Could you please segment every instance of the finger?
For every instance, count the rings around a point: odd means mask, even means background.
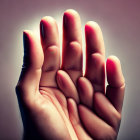
[[[80,45],[82,44],[81,29],[81,22],[79,14],[74,10],[70,9],[66,11],[65,12],[63,18],[63,43],[64,47],[72,41],[77,41]]]
[[[120,114],[109,101],[104,94],[97,92],[94,94],[93,103],[94,109],[98,116],[101,118],[111,126],[117,131],[119,127],[121,119],[121,115]]]
[[[93,106],[93,93],[94,93],[92,85],[89,80],[84,77],[80,77],[78,80],[77,85],[78,83],[78,92],[79,90],[78,94],[79,92],[80,101],[82,104],[90,108],[94,107]]]
[[[95,92],[97,92],[99,91],[104,93],[105,91],[105,59],[104,61],[105,52],[104,43],[102,33],[100,28],[98,24],[94,22],[90,21],[85,25],[86,47],[86,67],[85,76],[92,82],[94,89]]]
[[[23,93],[22,97],[23,95],[26,99],[27,98],[34,95],[32,94],[35,93],[38,91],[40,78],[41,74],[41,69],[43,62],[43,53],[41,45],[38,41],[37,39],[31,31],[25,31],[23,32],[24,48],[24,57],[23,68],[20,77],[17,87],[17,90],[19,90],[23,92]]]
[[[106,68],[107,70],[107,79],[109,84],[107,88],[107,92],[106,95],[111,102],[118,111],[121,112],[122,108],[123,101],[124,95],[125,85],[125,81],[122,73],[121,66],[120,62],[118,58],[114,56],[110,56],[107,60]]]
[[[123,86],[124,84],[124,78],[122,72],[120,63],[119,59],[115,56],[110,56],[107,60],[106,68],[107,70],[107,80],[110,86],[117,88]]]
[[[87,108],[85,106],[81,105],[80,104],[78,108],[79,110],[79,115],[82,122],[87,131],[92,137],[94,139],[115,139],[116,135],[116,133],[113,128],[106,123],[97,116]]]
[[[73,127],[79,140],[81,139],[86,140],[91,140],[90,136],[89,136],[85,130],[83,128],[80,121],[78,113],[77,106],[74,100],[70,98],[69,98],[67,102],[68,103],[68,107],[69,117]]]
[[[59,41],[58,30],[56,22],[52,17],[43,17],[40,23],[40,27],[41,41],[44,53],[44,62],[42,68],[42,73],[40,82],[40,86],[45,87],[57,87],[56,82],[55,75],[56,77],[56,72],[60,67],[60,58],[59,45]]]
[[[81,23],[79,14],[76,11],[72,10],[68,10],[64,13],[63,22],[63,40],[62,57],[62,69],[66,70],[75,84],[77,79],[81,74],[82,76],[82,46],[81,27]]]
[[[65,96],[65,97],[74,99],[76,102],[77,103],[79,103],[79,98],[77,90],[74,84],[67,73],[65,71],[59,70],[57,73],[57,82],[58,86],[64,94]]]

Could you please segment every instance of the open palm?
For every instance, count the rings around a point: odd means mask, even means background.
[[[82,43],[80,17],[77,12],[73,10],[68,10],[64,13],[63,24],[63,36],[62,59],[62,63],[60,68],[60,54],[59,39],[57,25],[54,19],[50,17],[45,17],[41,20],[40,25],[41,43],[37,40],[32,32],[28,31],[24,31],[24,63],[20,78],[16,89],[19,101],[24,127],[24,135],[25,139],[29,139],[66,140],[74,139],[72,140],[106,139],[115,139],[117,135],[121,118],[121,111],[124,93],[124,79],[122,74],[119,60],[114,56],[109,57],[107,61],[107,78],[109,84],[105,95],[105,53],[103,39],[100,27],[96,23],[91,21],[87,23],[85,27],[86,45],[86,67],[85,76],[82,77],[83,62],[82,61]]]

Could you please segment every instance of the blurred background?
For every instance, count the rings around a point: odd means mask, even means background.
[[[110,55],[114,55],[118,56],[121,61],[122,65],[123,72],[126,80],[126,89],[124,102],[123,109],[122,119],[118,140],[139,140],[140,138],[140,73],[139,75],[140,69],[140,0],[72,0],[0,0],[0,68],[0,135],[0,140],[21,140],[22,136],[23,128],[20,115],[16,96],[15,91],[15,86],[18,80],[22,64],[23,53],[23,49],[22,34],[23,30],[28,29],[32,30],[37,33],[39,33],[39,23],[41,18],[45,16],[51,16],[55,18],[59,25],[60,35],[62,34],[62,20],[63,12],[67,9],[74,9],[78,11],[81,17],[82,24],[83,38],[84,40],[84,26],[87,21],[90,20],[96,21],[101,27],[104,37],[105,44],[106,48],[106,58]]]

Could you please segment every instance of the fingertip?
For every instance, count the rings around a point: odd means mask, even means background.
[[[30,37],[32,33],[30,30],[24,30],[23,33],[23,40],[24,50],[24,54],[25,52],[27,55],[27,51],[28,51],[31,39],[30,38],[32,37]]]
[[[71,25],[74,29],[76,26],[74,25],[78,25],[81,26],[80,16],[77,11],[76,11],[72,9],[69,9],[65,11],[63,17],[63,21],[64,29],[70,30],[69,29],[69,28]]]
[[[99,24],[93,21],[88,21],[85,26],[85,30],[86,44],[87,54],[95,53],[99,53],[103,55],[104,57],[105,53],[104,42],[102,32],[100,26],[98,25]]]
[[[55,19],[53,17],[49,16],[45,16],[43,17],[42,17],[41,21],[55,21]]]
[[[69,104],[75,104],[74,100],[72,98],[68,98],[67,101]]]
[[[31,35],[33,35],[32,31],[30,30],[24,30],[23,32],[23,36],[24,46],[27,45],[24,43],[27,43],[27,40],[29,44],[29,39]]]
[[[95,31],[101,30],[99,24],[97,22],[93,21],[88,21],[85,25],[85,31],[88,35],[90,32],[95,33],[97,32]]]
[[[99,28],[99,26],[97,22],[93,21],[87,21],[85,25],[85,27],[89,28],[87,27],[91,28],[89,27]]]
[[[125,82],[122,72],[120,60],[115,56],[111,56],[109,57],[108,58],[106,63],[107,75],[107,79],[109,84],[114,87],[119,87],[123,86]]]
[[[113,55],[112,55],[108,57],[107,60],[107,64],[114,65],[115,67],[116,63],[118,65],[120,65],[120,61],[119,58]]]
[[[62,81],[61,79],[63,78],[63,71],[62,70],[58,70],[56,76],[57,82],[59,87],[60,85],[61,87]]]
[[[120,60],[115,56],[109,56],[107,59],[106,65],[107,69],[107,73],[108,73],[112,74],[117,72],[117,71],[120,72],[121,72],[121,67]],[[119,70],[120,71],[118,71],[118,70]]]
[[[70,16],[73,15],[71,16],[75,15],[79,16],[78,12],[76,10],[72,9],[68,9],[64,12],[64,16]]]
[[[63,77],[63,72],[64,74],[63,70],[58,70],[57,72],[57,76],[61,76],[62,75]]]
[[[80,77],[77,81],[78,85],[82,83],[83,83],[85,78],[84,77]]]
[[[57,23],[55,19],[53,17],[49,16],[46,16],[42,18],[40,22],[40,32],[41,42],[44,49],[52,45],[54,45],[59,46],[59,42],[58,31]]]
[[[70,113],[73,113],[74,112],[76,108],[76,104],[74,100],[72,98],[68,98],[67,101],[68,105],[67,103],[68,107],[68,109]]]
[[[33,33],[32,32],[31,30],[24,30],[23,33],[23,35],[27,35],[26,36]]]
[[[57,23],[56,22],[56,21],[53,17],[49,16],[46,16],[42,18],[40,22],[40,26],[42,26],[42,24],[45,24],[49,26],[49,25]]]
[[[40,22],[40,28],[42,39],[45,39],[46,35],[45,36],[46,29],[47,31],[51,30],[51,27],[55,25],[56,25],[56,21],[53,17],[49,16],[46,16],[42,18]]]

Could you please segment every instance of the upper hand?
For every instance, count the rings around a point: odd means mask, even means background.
[[[121,114],[124,92],[124,79],[121,70],[120,62],[116,56],[112,56],[107,59],[106,68],[105,68],[105,50],[101,29],[97,23],[90,21],[85,26],[86,48],[86,68],[84,78],[82,74],[83,62],[82,41],[80,17],[76,11],[72,10],[68,10],[64,13],[63,22],[63,35],[62,58],[62,63],[60,67],[60,48],[57,24],[53,18],[47,17],[42,18],[40,25],[41,43],[37,40],[32,32],[28,31],[24,31],[24,63],[20,78],[16,88],[23,119],[24,129],[26,138],[43,139],[65,139],[63,140],[70,139],[76,140],[77,139],[83,140],[94,139],[115,139],[117,135],[121,118]],[[107,72],[107,76],[108,84],[106,92],[105,90],[105,69]]]

